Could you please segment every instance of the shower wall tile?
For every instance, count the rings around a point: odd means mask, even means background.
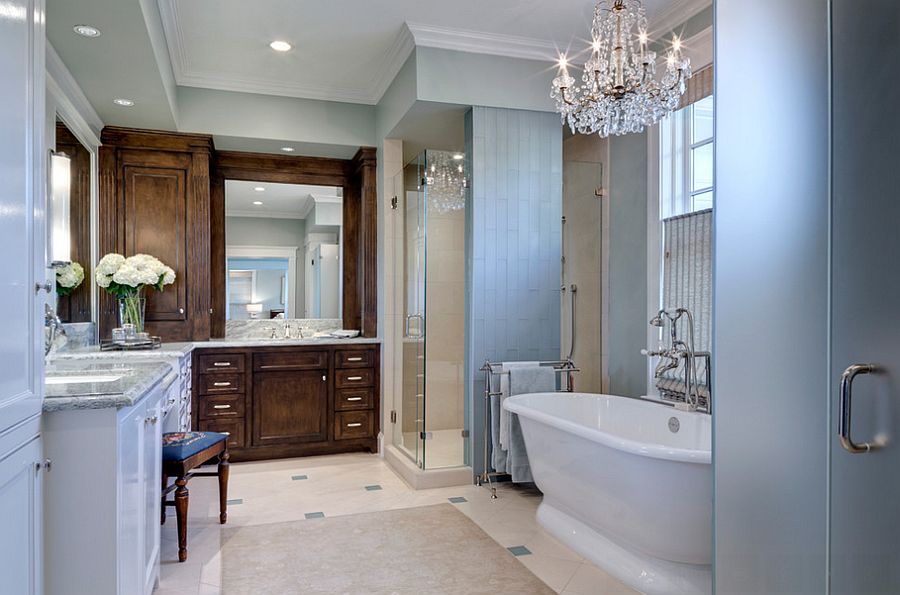
[[[478,472],[482,466],[483,374],[478,371],[484,361],[557,360],[560,348],[560,277],[562,194],[562,130],[557,116],[548,113],[480,107],[475,107],[466,116],[466,140],[471,182],[467,244],[467,346],[466,369],[467,403],[471,408],[473,465]]]

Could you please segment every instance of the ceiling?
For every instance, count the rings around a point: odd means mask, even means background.
[[[270,183],[229,180],[225,180],[225,200],[226,216],[273,218],[305,219],[311,211],[315,202],[314,197],[340,197],[343,189],[335,187]],[[256,191],[255,188],[264,188],[264,191]],[[255,206],[254,202],[263,202]]]
[[[587,36],[595,0],[571,0],[551,2],[544,0],[455,0],[452,4],[414,0],[375,2],[371,0],[269,0],[249,2],[245,0],[158,0],[174,75],[178,85],[370,104],[376,104],[415,44],[498,53],[551,61],[556,58],[556,48],[580,47]],[[662,32],[709,4],[711,0],[644,0],[651,23]],[[275,39],[290,42],[294,49],[284,53],[275,52],[267,45]]]

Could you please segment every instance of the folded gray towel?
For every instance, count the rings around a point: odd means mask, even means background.
[[[502,452],[505,456],[505,461],[501,461],[506,472],[510,474],[513,482],[533,482],[533,477],[530,469],[525,442],[517,415],[504,410],[501,418],[501,424],[506,424],[505,432],[500,432],[503,437]],[[507,396],[544,392],[552,392],[556,390],[556,373],[552,367],[544,367],[536,365],[525,367],[514,366],[509,367],[509,394],[501,396],[500,403]],[[496,454],[493,458],[497,469],[496,464],[499,458]]]

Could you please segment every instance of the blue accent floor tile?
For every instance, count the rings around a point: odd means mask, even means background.
[[[369,485],[365,486],[365,490],[370,491],[378,491],[383,489],[381,485]]]
[[[243,499],[230,499],[232,500],[227,500],[226,503],[228,505],[238,505],[243,503]]]
[[[518,556],[529,555],[532,553],[527,547],[523,546],[513,546],[507,548],[514,556]]]
[[[324,518],[325,516],[326,515],[322,512],[312,512],[310,513],[305,513],[305,518],[308,519]]]
[[[305,475],[294,475],[293,477],[292,475],[292,480],[296,481],[299,480],[307,480],[309,476]]]
[[[467,502],[467,499],[464,497],[450,497],[452,498],[448,498],[449,502],[456,504],[461,503]]]

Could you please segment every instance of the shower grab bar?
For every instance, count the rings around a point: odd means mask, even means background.
[[[487,481],[491,491],[491,499],[498,499],[492,477],[506,476],[510,474],[490,470],[489,459],[490,423],[490,403],[491,397],[503,395],[502,391],[492,391],[493,378],[510,374],[509,370],[502,370],[502,363],[486,360],[479,370],[485,373],[483,445],[483,471],[476,478],[476,485],[481,486]],[[564,373],[564,387],[555,392],[572,392],[571,374],[582,371],[574,363],[570,357],[564,360],[546,361],[539,361],[538,366],[553,367],[556,374]]]

